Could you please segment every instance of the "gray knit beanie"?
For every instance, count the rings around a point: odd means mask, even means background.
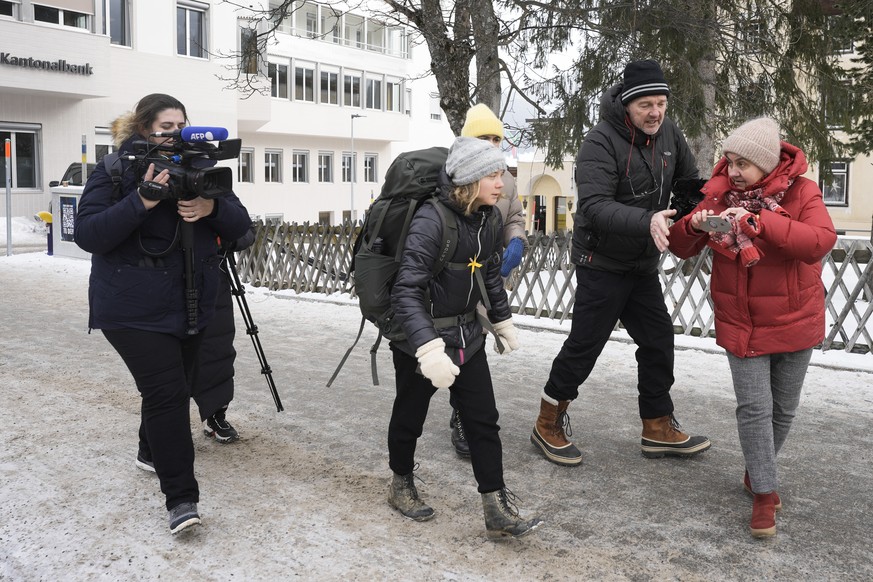
[[[777,122],[771,118],[761,117],[749,121],[734,130],[724,141],[722,147],[724,153],[729,152],[740,156],[753,163],[767,174],[771,173],[779,164],[781,151],[780,129]]]
[[[459,186],[471,184],[497,171],[506,169],[506,165],[502,151],[487,141],[469,137],[457,137],[449,150],[446,165],[446,170],[454,185]]]

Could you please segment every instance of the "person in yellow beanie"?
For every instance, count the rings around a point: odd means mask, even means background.
[[[501,275],[505,278],[520,264],[527,242],[523,209],[518,197],[515,178],[507,171],[503,176],[503,195],[496,205],[503,219],[503,235],[504,251],[501,264]],[[470,108],[467,113],[465,123],[461,132],[461,137],[471,137],[486,141],[499,148],[504,138],[504,128],[502,122],[487,105],[480,103]],[[462,457],[469,458],[470,454],[463,425],[459,419],[454,405],[450,420],[451,440],[457,454]]]

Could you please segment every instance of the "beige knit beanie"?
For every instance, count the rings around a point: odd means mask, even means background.
[[[503,124],[487,105],[480,103],[470,108],[467,113],[465,123],[461,131],[461,136],[477,138],[487,135],[493,135],[497,136],[502,140],[504,137],[504,131]]]
[[[722,149],[724,153],[729,152],[741,156],[757,166],[767,174],[771,173],[779,164],[781,149],[780,130],[777,122],[771,118],[765,117],[759,117],[745,123],[732,132],[723,142]]]

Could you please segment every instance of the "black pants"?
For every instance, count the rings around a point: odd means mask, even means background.
[[[194,474],[194,449],[190,425],[190,399],[189,376],[196,361],[200,340],[199,334],[182,339],[168,334],[127,329],[123,330],[103,330],[104,335],[119,354],[131,372],[142,398],[139,438],[140,451],[153,460],[162,491],[166,497],[166,507],[170,509],[183,502],[199,502],[199,489]]]
[[[498,413],[495,402],[492,382],[484,347],[460,367],[461,371],[450,390],[453,404],[459,412],[470,448],[472,467],[480,494],[503,489],[502,445],[499,436]],[[431,397],[438,391],[427,378],[416,372],[418,364],[417,359],[391,346],[396,374],[396,395],[388,432],[389,465],[393,472],[400,475],[406,475],[413,471],[416,442],[422,433]]]
[[[223,276],[219,286],[214,315],[208,326],[201,332],[202,336],[197,365],[191,377],[191,386],[192,396],[198,406],[201,422],[219,410],[228,406],[234,395],[234,365],[237,352],[234,347],[235,329],[233,298],[227,278]]]
[[[656,418],[673,413],[673,405],[669,392],[673,384],[674,348],[673,326],[667,311],[657,274],[619,274],[580,267],[576,267],[577,286],[570,334],[553,363],[545,393],[556,400],[573,400],[578,397],[580,385],[588,378],[616,323],[620,320],[637,346],[636,357],[638,368],[639,412],[641,418]]]

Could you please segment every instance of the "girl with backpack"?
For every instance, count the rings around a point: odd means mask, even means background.
[[[413,480],[415,447],[423,428],[431,398],[439,388],[449,388],[467,432],[473,470],[482,499],[488,537],[523,536],[543,523],[539,518],[525,519],[518,514],[513,495],[503,482],[502,450],[493,387],[484,347],[482,323],[476,318],[476,305],[481,301],[489,306],[488,317],[506,354],[520,347],[500,274],[502,220],[493,207],[501,197],[502,179],[506,166],[500,150],[481,140],[459,136],[450,148],[446,164],[440,175],[437,202],[424,204],[412,218],[391,297],[396,320],[401,326],[407,339],[390,342],[396,375],[396,394],[388,432],[389,465],[394,472],[388,502],[409,520],[424,521],[434,518],[434,510],[421,500]],[[450,264],[433,274],[443,238],[441,213],[458,224],[459,240]]]

